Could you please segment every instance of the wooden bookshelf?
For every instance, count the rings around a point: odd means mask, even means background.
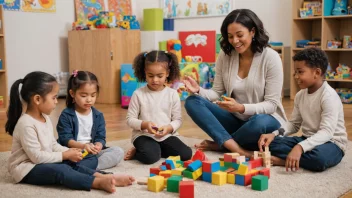
[[[292,10],[293,8],[292,17],[293,20],[292,25],[292,42],[291,55],[293,56],[304,48],[296,48],[296,40],[306,40],[321,39],[321,45],[319,47],[327,53],[331,68],[335,71],[339,63],[349,65],[351,68],[352,64],[352,49],[345,49],[341,48],[337,49],[327,49],[327,41],[337,38],[343,38],[344,35],[350,35],[352,38],[352,15],[335,16],[331,16],[331,11],[333,7],[333,0],[320,0],[322,4],[322,16],[317,16],[305,18],[300,18],[299,13],[299,8],[302,8],[304,0],[292,0]],[[352,88],[352,79],[330,79],[326,81],[334,88]],[[290,98],[293,100],[299,89],[292,74],[290,80]],[[291,73],[294,74],[294,67],[292,59],[291,62]],[[348,0],[348,5],[352,5],[352,0]]]
[[[6,56],[5,49],[6,49],[5,45],[4,26],[4,20],[3,7],[4,6],[0,5],[0,57],[2,64],[2,68],[0,68],[0,96],[3,97],[2,106],[0,103],[0,109],[6,108],[8,104],[9,99],[8,98],[7,72],[6,67],[7,69],[6,60]]]

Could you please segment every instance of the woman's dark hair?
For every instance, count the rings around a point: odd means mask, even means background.
[[[51,75],[43,72],[35,71],[37,72],[32,72],[26,75],[23,79],[19,79],[15,81],[11,87],[10,94],[10,103],[7,112],[7,121],[5,125],[5,129],[7,133],[8,133],[12,136],[15,127],[18,121],[22,114],[23,109],[21,99],[27,103],[27,108],[30,104],[31,97],[35,95],[40,95],[45,101],[45,96],[52,91],[53,87],[56,82],[56,78]],[[19,91],[20,84],[22,84],[21,90]]]
[[[97,77],[92,73],[88,71],[82,71],[74,70],[72,74],[69,79],[68,83],[66,101],[66,106],[69,107],[73,107],[74,105],[74,100],[70,94],[70,90],[71,90],[75,93],[81,86],[82,85],[88,83],[96,84],[97,89],[97,93],[99,93],[99,83]]]
[[[322,72],[322,75],[324,75],[327,69],[329,62],[328,63],[328,58],[326,54],[323,50],[316,48],[307,48],[299,52],[292,57],[293,61],[305,61],[306,65],[311,68],[320,68]]]
[[[260,52],[262,52],[265,47],[269,46],[268,41],[269,41],[269,37],[264,27],[262,22],[254,12],[248,9],[236,9],[227,15],[222,24],[221,29],[221,38],[219,39],[221,48],[224,52],[226,55],[230,55],[234,47],[229,43],[228,38],[228,32],[227,30],[229,25],[233,23],[239,23],[245,27],[250,31],[255,30],[255,33],[254,38],[251,45],[251,49],[253,53]]]
[[[134,74],[139,82],[146,82],[146,80],[145,67],[149,65],[157,62],[161,63],[165,63],[166,66],[169,71],[169,76],[168,76],[166,81],[171,82],[180,78],[180,70],[177,57],[176,55],[170,52],[164,51],[158,51],[154,50],[154,51],[140,53],[134,60],[133,66],[134,72]]]

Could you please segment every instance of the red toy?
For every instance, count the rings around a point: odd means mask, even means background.
[[[194,181],[180,181],[179,186],[179,188],[180,198],[194,198]]]
[[[203,161],[207,161],[208,160],[204,153],[200,150],[197,150],[192,158],[192,161],[198,160]]]

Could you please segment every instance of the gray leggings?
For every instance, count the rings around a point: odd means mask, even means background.
[[[119,147],[110,147],[103,150],[97,154],[98,162],[97,170],[102,170],[114,167],[121,161],[124,155],[124,151]]]

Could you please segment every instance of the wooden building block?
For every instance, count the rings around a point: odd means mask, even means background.
[[[179,191],[179,184],[183,177],[181,176],[171,176],[171,177],[167,179],[167,191],[170,192],[174,192],[178,193]]]
[[[212,173],[208,172],[203,172],[202,175],[202,180],[206,182],[212,183]]]
[[[165,186],[164,183],[164,177],[160,176],[155,176],[153,177],[149,177],[148,180],[148,188],[147,186],[148,191],[157,192],[159,192],[163,190]]]
[[[192,181],[180,181],[179,186],[179,192],[180,198],[194,198],[195,194],[194,196],[194,182]]]
[[[160,170],[161,171],[159,167],[153,167],[155,168],[150,168],[150,174],[160,175],[159,174]]]
[[[212,173],[212,184],[219,185],[223,185],[227,183],[227,174],[228,173],[219,171],[217,172]]]
[[[260,176],[261,175],[267,176],[270,180],[270,168],[265,168],[259,171]]]
[[[189,164],[190,164],[194,161],[190,160],[186,160],[188,161],[184,161],[184,167],[187,168]]]
[[[263,175],[259,175],[252,177],[252,183],[251,187],[253,190],[262,191],[267,190],[268,188],[268,177]]]
[[[249,170],[248,166],[241,164],[240,163],[238,170],[238,174],[240,175],[244,175],[248,174]]]
[[[175,169],[176,168],[176,164],[175,161],[174,161],[170,159],[166,159],[165,164],[166,162],[166,166],[169,165],[170,165],[170,170]]]
[[[227,174],[227,183],[230,184],[235,184],[235,172],[231,172]]]
[[[164,177],[167,178],[171,177],[171,170],[167,170],[165,171],[161,171],[160,170],[159,175]]]
[[[216,172],[220,170],[220,162],[218,161],[203,161],[202,166],[202,171],[204,172],[213,173],[211,172]]]
[[[232,162],[232,159],[235,159],[241,155],[237,153],[225,153],[224,156],[224,162]]]
[[[198,160],[197,160],[193,162],[187,166],[187,169],[193,172],[197,170],[201,167],[202,167],[202,161]]]
[[[179,168],[178,168],[171,170],[171,175],[178,175],[182,176],[184,174],[182,174],[185,169],[186,171],[186,168],[181,168],[183,167]]]

